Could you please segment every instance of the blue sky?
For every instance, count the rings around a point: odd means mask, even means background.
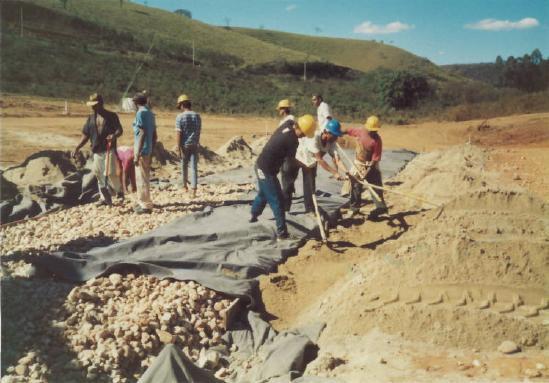
[[[383,41],[407,50],[417,55],[425,57],[438,64],[492,62],[498,54],[505,58],[511,55],[520,57],[538,47],[545,57],[549,57],[549,0],[364,0],[360,1],[344,0],[147,0],[148,5],[172,11],[180,8],[192,11],[193,18],[210,24],[238,26],[271,29],[302,34]],[[144,4],[145,0],[133,0]]]

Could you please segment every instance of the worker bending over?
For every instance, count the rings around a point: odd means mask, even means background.
[[[382,154],[382,140],[378,132],[381,126],[380,122],[377,116],[370,116],[365,123],[364,127],[352,128],[347,129],[344,133],[356,138],[357,139],[356,152],[353,169],[351,171],[351,200],[350,198],[351,209],[354,214],[358,213],[361,205],[362,200],[363,184],[359,181],[365,181],[373,185],[382,187],[382,178],[379,166]],[[383,190],[379,189],[374,190],[379,197],[379,201],[371,192],[376,208],[369,215],[375,217],[387,213],[387,209],[383,195]]]
[[[317,130],[313,137],[300,139],[299,147],[297,151],[295,164],[292,168],[286,169],[282,177],[284,181],[285,205],[286,211],[289,211],[292,203],[292,194],[295,189],[294,184],[300,169],[303,175],[303,189],[304,203],[306,212],[314,212],[314,206],[312,197],[316,190],[316,181],[317,165],[319,165],[325,170],[330,173],[338,180],[345,180],[347,171],[337,151],[336,140],[342,135],[341,126],[338,120],[332,119],[327,122],[325,129]],[[332,158],[334,166],[331,166],[323,157],[328,153]]]
[[[282,165],[286,158],[294,158],[299,144],[298,138],[306,136],[312,137],[315,130],[315,125],[314,118],[310,115],[304,115],[296,121],[288,120],[279,127],[274,132],[260,154],[256,162],[254,169],[257,179],[257,195],[252,204],[250,222],[256,222],[258,217],[261,215],[267,203],[268,203],[273,213],[276,223],[276,231],[277,239],[283,239],[288,238],[288,234],[284,209],[284,198],[280,184],[277,175]]]

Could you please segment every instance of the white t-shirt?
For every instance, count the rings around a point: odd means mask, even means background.
[[[322,131],[317,131],[314,136],[315,137],[310,138],[304,137],[299,139],[299,145],[297,149],[296,155],[296,159],[303,164],[308,167],[312,167],[316,165],[316,161],[315,154],[321,152],[330,154],[333,158],[337,149],[335,142],[323,144],[321,138]]]
[[[294,116],[290,114],[290,115],[285,116],[280,122],[278,126],[280,127],[283,124],[287,121],[290,120],[295,121],[295,117]]]
[[[328,121],[328,117],[331,117],[331,111],[329,106],[326,102],[322,101],[317,108],[317,119],[318,123],[317,130],[318,130],[322,131],[325,127]]]

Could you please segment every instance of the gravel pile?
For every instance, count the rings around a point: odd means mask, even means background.
[[[223,378],[232,373],[226,366],[222,358],[229,350],[221,338],[225,330],[225,316],[231,300],[196,283],[164,280],[151,276],[143,276],[112,274],[108,277],[89,280],[85,285],[75,287],[50,281],[30,281],[11,279],[7,294],[2,303],[17,307],[17,301],[24,299],[33,306],[31,310],[15,310],[8,314],[8,330],[15,330],[5,339],[17,355],[3,355],[3,363],[11,361],[1,382],[37,381],[44,382],[56,382],[62,376],[64,381],[121,382],[136,382],[166,343],[174,343],[195,363],[216,372],[217,377]],[[39,295],[31,293],[38,283],[43,290]],[[24,325],[26,332],[10,328]]]
[[[39,250],[54,251],[59,249],[81,251],[85,251],[94,246],[108,244],[118,240],[128,238],[142,234],[174,220],[180,216],[201,210],[207,206],[220,206],[224,201],[237,199],[244,192],[253,189],[253,185],[207,185],[198,189],[197,197],[193,199],[188,192],[174,186],[167,186],[164,190],[152,189],[152,199],[155,204],[152,215],[138,215],[133,212],[133,195],[123,201],[116,201],[113,207],[99,207],[93,204],[82,205],[0,229],[0,254],[7,254],[17,251],[28,251]]]

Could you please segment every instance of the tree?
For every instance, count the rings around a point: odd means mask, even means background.
[[[66,9],[68,2],[68,0],[59,0],[62,4],[64,9]]]
[[[501,56],[499,54],[496,58],[495,63],[498,66],[503,66],[504,64],[504,62]]]
[[[383,76],[382,77],[380,83],[380,92],[383,103],[391,106],[397,109],[402,109],[413,106],[421,99],[427,96],[431,93],[431,89],[427,80],[424,76],[405,71],[400,71],[396,72],[391,72]]]
[[[173,12],[175,13],[184,16],[190,19],[192,19],[192,15],[191,11],[190,11],[186,9],[178,9]]]
[[[539,65],[543,62],[543,58],[542,54],[540,50],[536,48],[536,49],[533,50],[531,54],[531,60],[532,64],[537,65]]]

